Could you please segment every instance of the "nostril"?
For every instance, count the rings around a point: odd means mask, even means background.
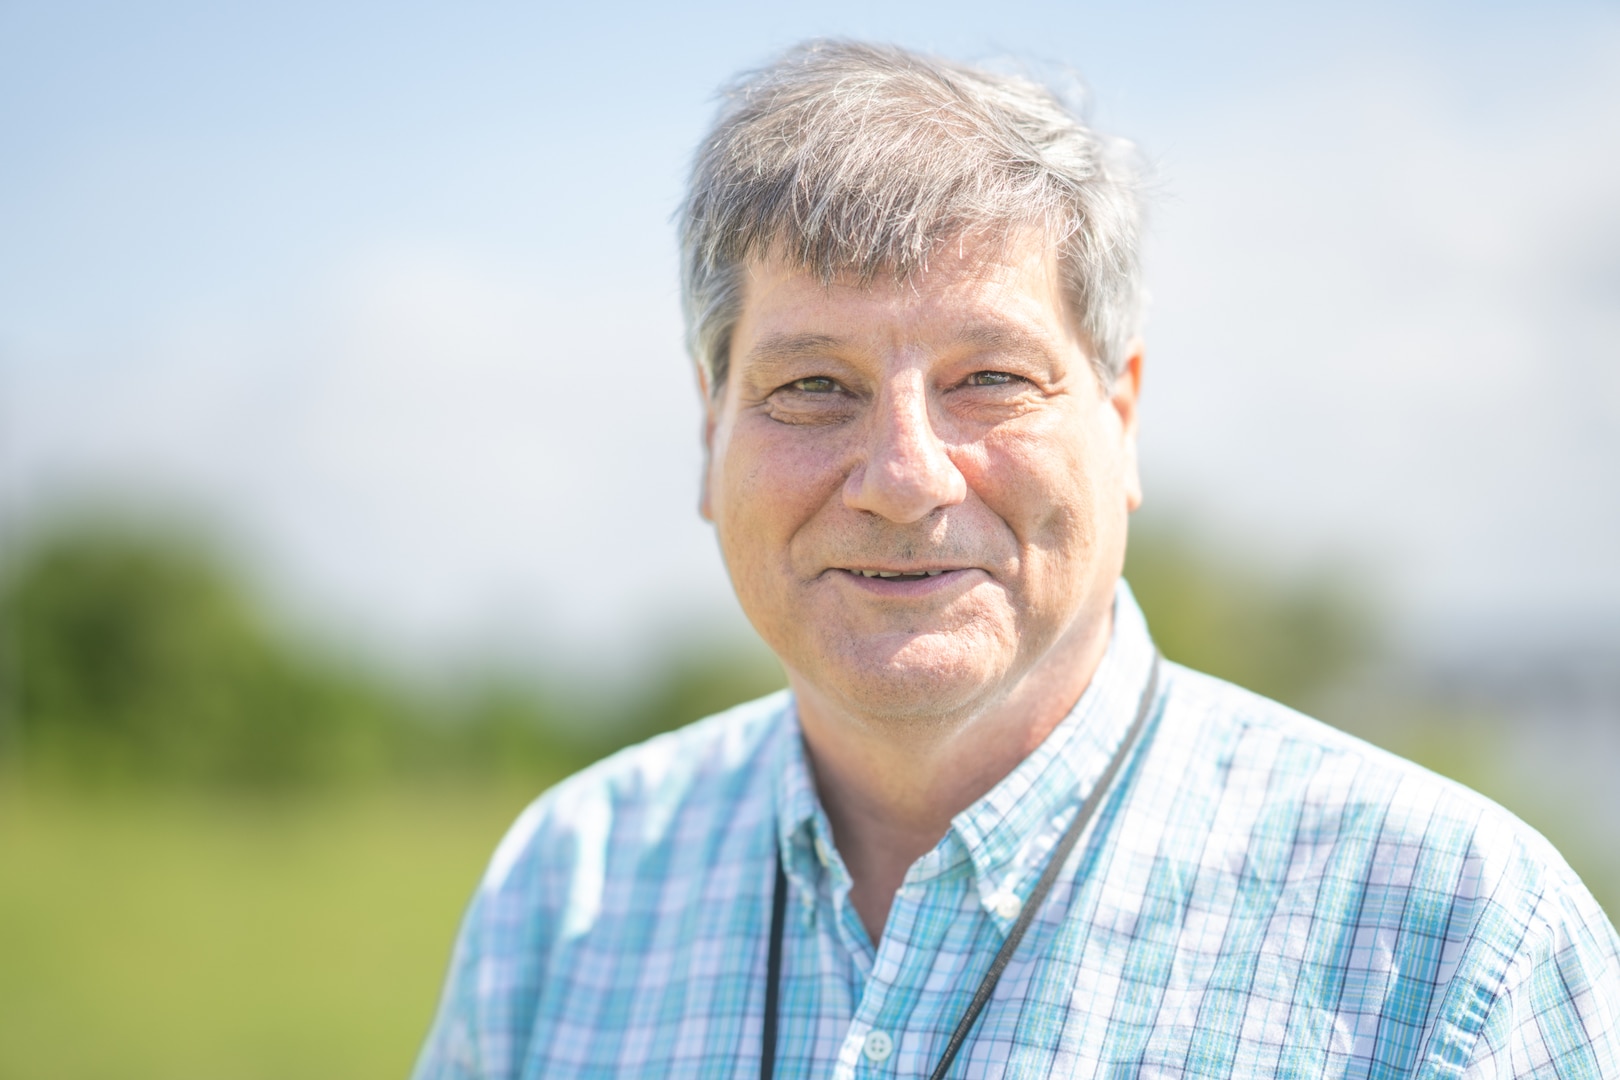
[[[944,506],[952,505],[965,499],[966,482],[949,455],[947,446],[939,437],[930,414],[925,384],[899,377],[872,413],[863,460],[849,475],[845,489],[845,504],[902,523],[911,523]]]
[[[966,496],[966,480],[947,455],[941,453],[920,458],[867,462],[865,467],[852,472],[845,487],[845,501],[850,507],[868,511],[898,522],[909,523],[920,519],[940,508],[960,503]]]

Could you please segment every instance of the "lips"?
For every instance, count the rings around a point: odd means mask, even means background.
[[[949,590],[953,585],[978,578],[972,567],[896,569],[848,568],[832,568],[833,574],[851,583],[860,591],[879,596],[915,596],[933,595],[940,590]]]
[[[941,570],[900,571],[849,569],[848,572],[867,578],[873,578],[907,580],[918,580],[931,577],[936,577],[948,571]]]

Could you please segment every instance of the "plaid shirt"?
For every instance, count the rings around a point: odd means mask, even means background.
[[[1352,738],[1215,679],[1167,663],[1144,745],[1115,782],[1034,921],[951,1071],[953,1076],[1403,1077],[1620,1076],[1620,939],[1586,889],[1543,838],[1482,797]],[[849,903],[850,880],[813,787],[790,695],[778,694],[622,752],[554,788],[526,810],[498,849],[465,919],[437,1020],[417,1065],[416,1078],[753,1077],[759,1072],[774,845],[782,854],[790,888],[783,954],[777,1077],[917,1077],[929,1074],[1059,836],[1121,742],[1147,678],[1154,647],[1128,589],[1120,586],[1109,654],[1071,714],[1011,775],[958,816],[940,844],[911,867],[875,946]]]

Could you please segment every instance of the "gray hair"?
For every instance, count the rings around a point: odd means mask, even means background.
[[[1126,360],[1127,342],[1138,332],[1142,303],[1138,251],[1141,220],[1134,152],[1128,143],[1096,134],[1050,90],[1026,78],[1000,75],[896,48],[818,39],[795,47],[764,68],[746,73],[725,89],[714,126],[696,154],[687,197],[679,213],[683,295],[689,348],[716,393],[727,378],[732,333],[739,316],[744,265],[751,260],[786,257],[827,282],[846,274],[866,283],[885,273],[903,279],[926,270],[931,252],[966,236],[1004,243],[1022,230],[1037,229],[1056,250],[1066,298],[1104,386],[1111,386]]]

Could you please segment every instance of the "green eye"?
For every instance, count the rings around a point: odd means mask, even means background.
[[[824,377],[811,377],[793,381],[788,385],[790,389],[807,393],[820,394],[833,392],[838,388],[836,382],[830,378]]]
[[[969,376],[967,380],[968,384],[974,386],[998,386],[1011,384],[1016,377],[1006,372],[992,371],[981,371]]]

